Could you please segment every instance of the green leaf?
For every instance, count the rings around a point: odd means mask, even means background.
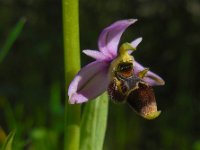
[[[9,51],[16,40],[20,34],[22,30],[25,23],[25,18],[21,18],[17,23],[13,29],[12,29],[7,38],[5,42],[5,43],[0,51],[0,63],[2,62]]]
[[[106,129],[107,120],[108,110],[108,100],[107,93],[104,93],[103,95],[87,103],[84,109],[82,118],[81,123],[81,133],[80,146],[80,150],[101,150],[103,149],[103,145]]]
[[[8,135],[4,144],[2,148],[2,150],[12,150],[12,145],[13,139],[15,135],[15,130],[13,131]]]

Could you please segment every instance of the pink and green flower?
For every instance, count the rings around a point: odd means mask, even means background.
[[[108,90],[109,96],[112,98],[113,91],[117,94],[118,90],[120,94],[124,95],[124,101],[129,103],[134,109],[138,113],[142,116],[148,119],[152,119],[159,115],[160,111],[157,111],[155,100],[153,100],[153,106],[152,104],[152,99],[151,92],[149,93],[151,87],[153,86],[164,85],[164,81],[161,77],[154,73],[150,71],[135,60],[131,53],[135,50],[142,40],[141,37],[136,39],[129,43],[124,43],[119,48],[119,42],[121,37],[123,33],[130,25],[134,24],[138,20],[134,19],[130,19],[126,20],[121,20],[114,23],[109,26],[103,30],[99,37],[98,44],[99,50],[83,50],[83,53],[95,59],[94,61],[85,66],[80,70],[72,81],[68,89],[69,103],[73,104],[86,102],[93,99],[97,97],[103,93]],[[142,110],[145,106],[144,112],[140,112],[134,107],[130,101],[130,95],[134,96],[136,93],[137,100],[136,98],[136,103],[137,107],[141,105]],[[123,68],[119,71],[119,66],[122,64]],[[110,88],[111,83],[114,89]],[[120,78],[121,74],[124,77]],[[130,64],[128,65],[123,65],[124,64]],[[146,98],[144,102],[144,97]],[[148,100],[149,97],[151,100]]]

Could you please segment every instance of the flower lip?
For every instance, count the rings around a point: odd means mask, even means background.
[[[149,86],[142,83],[139,83],[139,88],[132,91],[129,95],[127,99],[127,102],[132,109],[136,111],[139,115],[145,118],[150,120],[155,118],[159,116],[161,111],[157,111],[157,106],[154,93],[152,88]]]

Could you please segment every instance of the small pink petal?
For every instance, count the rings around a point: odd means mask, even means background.
[[[106,58],[106,56],[102,53],[98,51],[92,50],[83,50],[83,53],[87,54],[86,55],[91,57],[97,60],[105,60]]]
[[[142,37],[138,38],[131,42],[131,46],[134,48],[138,48],[136,47],[141,43],[142,39]],[[129,53],[130,54],[134,51],[131,50],[127,52]]]
[[[150,71],[149,70],[143,79],[146,83],[147,82],[150,86],[154,86],[163,85],[165,84],[164,80],[159,76],[156,74]],[[137,74],[141,71],[145,69],[143,66],[138,63],[139,62],[134,61],[134,73]]]
[[[99,37],[98,43],[99,49],[104,55],[111,59],[117,56],[118,46],[122,33],[124,32],[126,28],[137,21],[137,19],[129,19],[127,20],[121,20],[114,23],[109,26],[103,30]]]
[[[82,68],[76,76],[71,83],[69,87],[68,93],[69,99],[69,103],[73,104],[75,103],[79,103],[87,101],[88,99],[92,99],[99,95],[106,90],[108,82],[108,64],[100,61],[95,61],[91,63]]]
[[[138,38],[131,42],[132,47],[136,48],[140,43],[142,41],[142,37]]]

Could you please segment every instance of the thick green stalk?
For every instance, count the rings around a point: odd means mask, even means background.
[[[65,69],[66,91],[67,91],[69,83],[80,68],[80,56],[79,39],[79,35],[78,4],[78,0],[62,0],[63,12],[63,22],[64,42],[64,57]],[[70,105],[68,104],[68,100],[66,100],[65,121],[65,139],[64,143],[65,147],[65,150],[79,150],[80,130],[80,105]]]

